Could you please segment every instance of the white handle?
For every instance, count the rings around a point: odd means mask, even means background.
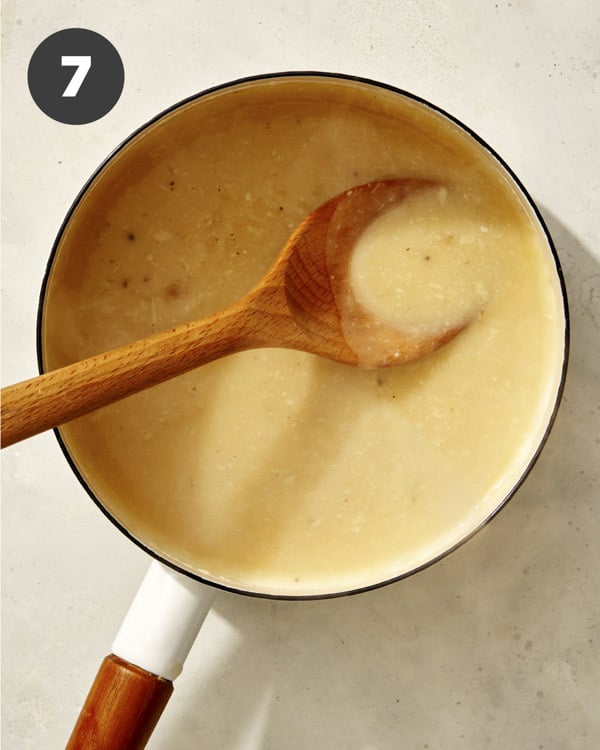
[[[215,593],[213,589],[157,562],[153,561],[131,605],[112,646],[112,654],[151,673],[172,681],[181,673],[186,658],[213,602]]]

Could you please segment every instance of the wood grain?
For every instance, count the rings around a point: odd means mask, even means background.
[[[146,747],[147,742],[173,691],[173,683],[151,674],[111,654],[104,659],[86,699],[65,750],[141,750]]]
[[[57,426],[216,359],[244,349],[263,346],[277,340],[269,326],[274,324],[281,333],[286,327],[282,324],[283,316],[264,304],[254,309],[252,300],[245,297],[243,301],[209,318],[181,325],[155,335],[4,388],[1,393],[2,405],[1,444],[3,448],[43,431]],[[263,294],[265,304],[269,293],[266,289]],[[290,318],[288,328],[294,326]]]

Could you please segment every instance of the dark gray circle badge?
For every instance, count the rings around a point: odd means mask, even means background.
[[[91,30],[80,28],[69,28],[54,33],[41,42],[31,57],[28,69],[28,84],[31,95],[39,108],[52,119],[67,124],[86,124],[100,119],[112,109],[120,97],[124,83],[124,67],[119,54],[115,48],[105,37]]]

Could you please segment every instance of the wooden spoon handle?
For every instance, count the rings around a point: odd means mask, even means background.
[[[173,691],[173,683],[139,668],[111,654],[104,659],[86,699],[65,750],[140,750],[144,748]]]
[[[238,304],[212,317],[177,327],[153,336],[47,373],[32,379],[3,388],[1,394],[2,408],[1,443],[4,447],[61,424],[218,358],[252,346],[255,338],[242,307]]]

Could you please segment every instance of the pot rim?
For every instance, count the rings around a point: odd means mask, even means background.
[[[209,87],[182,99],[158,113],[127,136],[105,157],[80,189],[60,225],[53,243],[43,278],[39,296],[36,326],[36,345],[39,374],[44,373],[43,320],[47,288],[55,257],[65,230],[79,204],[96,179],[120,152],[149,127],[183,107],[208,95],[246,84],[284,78],[303,78],[336,79],[386,90],[422,105],[447,119],[474,140],[496,161],[509,177],[533,213],[537,224],[542,230],[555,267],[563,306],[564,330],[561,372],[553,405],[542,436],[533,454],[509,492],[505,494],[490,513],[474,528],[452,545],[430,559],[400,574],[372,583],[338,591],[302,594],[276,593],[249,590],[196,574],[166,558],[138,539],[111,514],[83,477],[58,428],[53,431],[67,462],[84,489],[104,515],[130,540],[156,560],[198,582],[229,592],[262,599],[302,601],[332,599],[371,591],[407,578],[439,562],[467,542],[493,519],[515,495],[535,465],[554,425],[564,390],[568,365],[570,342],[570,319],[566,286],[560,260],[552,238],[540,211],[524,185],[503,158],[480,136],[468,126],[442,108],[419,96],[396,86],[369,78],[345,73],[310,70],[287,71],[257,74],[236,79]]]

